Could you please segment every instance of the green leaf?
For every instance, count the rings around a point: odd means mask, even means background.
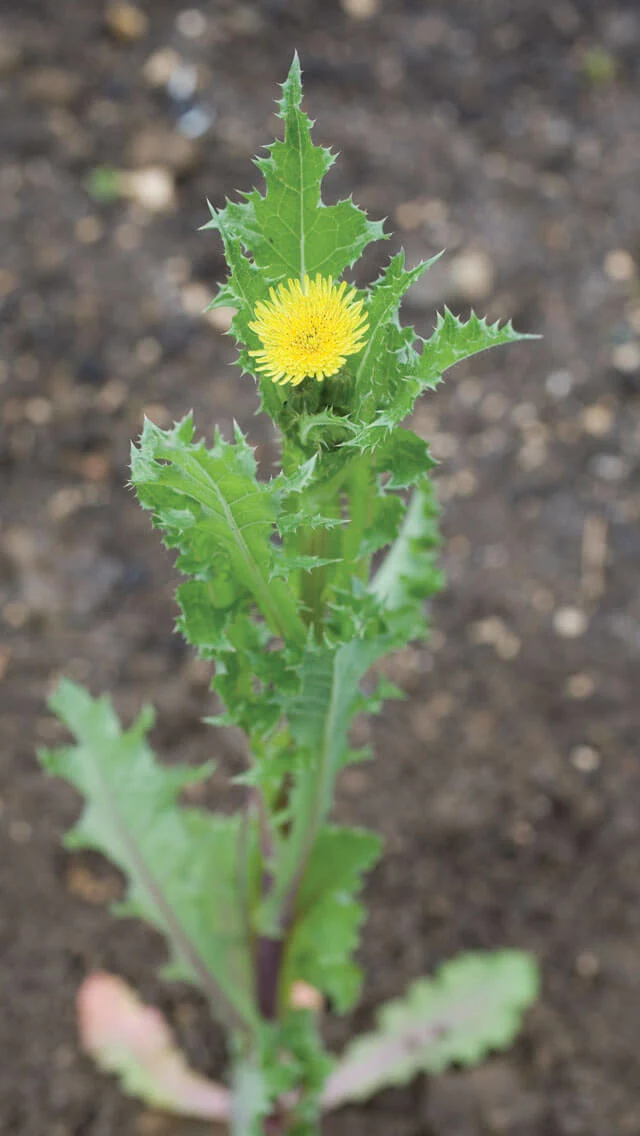
[[[275,885],[264,905],[261,922],[264,933],[277,931],[283,904],[296,881],[302,879],[319,831],[330,807],[336,774],[344,763],[348,748],[348,728],[362,701],[359,684],[364,675],[388,647],[388,639],[351,640],[334,650],[326,647],[308,649],[301,662],[299,691],[292,697],[283,700],[282,707],[288,718],[290,732],[297,751],[297,765],[291,797],[291,833],[281,843],[274,864]]]
[[[312,555],[289,553],[282,548],[277,550],[278,554],[273,572],[273,577],[290,579],[294,572],[303,571],[305,572],[342,562],[335,557],[329,558]]]
[[[364,450],[375,450],[411,412],[416,400],[425,390],[435,388],[449,367],[491,347],[539,337],[517,333],[510,324],[491,324],[472,313],[467,321],[461,320],[445,308],[444,314],[438,315],[435,329],[429,341],[422,340],[412,327],[401,327],[397,317],[397,296],[412,283],[420,269],[426,270],[434,261],[426,262],[410,272],[404,270],[403,254],[398,254],[390,263],[385,273],[373,286],[371,293],[370,310],[379,312],[375,342],[368,355],[369,365],[365,366],[365,357],[369,344],[362,351],[358,382],[359,392],[357,418],[364,425],[349,444]],[[416,349],[421,344],[421,353]]]
[[[368,556],[393,542],[398,535],[402,521],[406,511],[406,503],[398,494],[384,491],[380,486],[371,500],[367,521],[359,551],[359,556]]]
[[[288,714],[292,735],[299,748],[313,759],[317,767],[317,799],[315,803],[318,813],[324,816],[329,806],[335,772],[340,764],[342,753],[347,743],[347,730],[359,703],[359,683],[371,666],[385,651],[388,645],[386,641],[379,639],[367,641],[356,640],[342,644],[336,650],[322,649],[307,652],[302,662],[300,692],[288,705]]]
[[[383,237],[382,224],[369,222],[365,213],[346,200],[330,206],[323,205],[320,193],[321,182],[334,160],[329,151],[311,143],[309,118],[301,111],[302,91],[300,62],[296,54],[283,87],[283,97],[279,105],[280,116],[285,124],[285,139],[271,145],[269,157],[255,160],[265,179],[267,193],[263,196],[254,190],[243,205],[227,205],[226,214],[234,232],[251,253],[256,264],[272,282],[319,273],[337,278],[346,266],[353,264],[370,242]]]
[[[232,234],[236,231],[230,221],[228,214],[231,209],[244,208],[228,205],[226,210],[218,211],[209,204],[211,220],[204,228],[217,228],[222,239],[229,272],[228,280],[220,289],[207,310],[228,306],[237,309],[231,324],[231,333],[242,347],[237,362],[245,374],[255,374],[255,361],[250,354],[250,349],[259,349],[261,345],[256,332],[249,326],[255,315],[255,304],[268,298],[268,281],[249,258],[243,255],[241,238]],[[259,385],[263,408],[277,424],[281,422],[283,402],[287,396],[270,379],[260,378]]]
[[[386,490],[407,488],[423,478],[426,473],[436,465],[435,460],[430,457],[428,444],[411,430],[398,427],[376,447],[373,465],[374,470],[380,473],[389,472],[390,476],[385,486]]]
[[[154,510],[154,523],[165,531],[169,545],[181,549],[177,567],[183,571],[212,583],[212,619],[215,625],[221,620],[214,606],[233,608],[242,596],[251,596],[264,616],[272,632],[291,641],[304,642],[305,632],[290,590],[281,581],[271,579],[276,565],[271,538],[274,531],[276,510],[272,490],[257,481],[254,453],[237,427],[235,444],[226,443],[218,434],[211,449],[193,442],[194,423],[189,415],[171,430],[163,431],[147,419],[138,447],[133,447],[131,465],[132,481],[142,505]],[[199,600],[201,622],[204,597],[201,590]]]
[[[442,965],[433,979],[420,979],[410,987],[405,997],[389,1003],[378,1012],[378,1029],[355,1040],[348,1048],[330,1078],[324,1093],[324,1109],[334,1108],[349,1101],[362,1100],[388,1086],[405,1084],[420,1072],[437,1074],[451,1064],[474,1065],[492,1051],[507,1048],[519,1031],[523,1014],[538,996],[539,976],[537,964],[529,954],[516,950],[504,950],[493,953],[469,953]]]
[[[401,249],[390,261],[383,273],[370,289],[367,311],[369,322],[369,330],[367,342],[359,355],[356,363],[354,400],[360,421],[368,422],[372,421],[378,409],[392,400],[394,389],[404,381],[402,361],[397,352],[406,342],[402,335],[398,335],[402,330],[398,320],[399,307],[402,299],[411,286],[416,281],[441,257],[441,253],[409,270],[405,269],[405,254]],[[408,329],[411,341],[416,338],[414,329]]]
[[[332,999],[336,1009],[343,1013],[352,1006],[359,993],[361,974],[352,959],[365,913],[356,896],[362,885],[362,875],[374,865],[380,854],[380,839],[372,833],[362,830],[327,826],[321,830],[308,863],[296,903],[294,930],[288,951],[287,972],[292,979],[303,979]]]
[[[456,316],[446,307],[443,314],[438,314],[435,328],[431,337],[425,341],[416,369],[416,374],[420,381],[423,389],[435,386],[445,371],[455,364],[492,347],[540,337],[516,332],[510,321],[500,326],[500,321],[490,324],[472,312],[467,322]]]
[[[119,913],[142,917],[164,935],[171,950],[171,976],[197,985],[230,1023],[252,1023],[256,1018],[253,994],[250,952],[239,898],[237,858],[238,818],[221,818],[196,809],[178,807],[177,798],[182,789],[206,776],[211,769],[163,768],[156,760],[145,737],[154,717],[149,709],[145,710],[130,729],[123,731],[108,698],[93,699],[81,686],[63,678],[48,703],[77,739],[75,745],[40,753],[46,770],[69,781],[86,798],[83,814],[67,838],[69,848],[94,848],[107,856],[123,871],[129,882],[126,903],[119,906]]]
[[[380,565],[369,586],[369,590],[381,603],[388,613],[393,613],[398,617],[404,615],[408,616],[410,633],[413,625],[413,638],[419,632],[421,621],[420,616],[424,600],[442,587],[442,576],[437,567],[437,551],[440,541],[437,519],[439,512],[432,484],[424,478],[414,490],[399,534]]]

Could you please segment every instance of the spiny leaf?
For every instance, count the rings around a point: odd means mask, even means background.
[[[69,846],[94,848],[112,859],[129,879],[126,904],[120,905],[118,913],[139,916],[163,933],[172,951],[172,976],[198,985],[229,1022],[254,1022],[256,1014],[252,991],[251,962],[237,887],[236,849],[238,822],[176,804],[179,791],[205,776],[210,769],[162,768],[144,738],[154,718],[147,709],[130,729],[123,732],[108,697],[93,700],[83,688],[64,678],[50,698],[49,705],[76,737],[76,744],[40,753],[46,770],[69,781],[86,799],[81,818],[66,840]]]
[[[467,321],[461,320],[446,307],[443,314],[438,314],[435,328],[431,337],[425,341],[415,372],[424,389],[434,386],[447,369],[459,362],[492,347],[539,337],[516,332],[510,322],[500,325],[500,320],[490,325],[485,318],[480,318],[473,311]]]
[[[419,279],[440,257],[441,253],[409,270],[405,269],[405,254],[401,249],[390,261],[383,273],[370,289],[367,311],[369,322],[367,342],[357,359],[354,385],[355,403],[359,420],[363,422],[371,421],[379,409],[389,401],[394,387],[403,382],[401,362],[397,355],[397,350],[405,344],[403,339],[391,334],[392,329],[400,330],[398,315],[401,300],[413,283]],[[409,328],[410,339],[415,339],[415,333]]]
[[[227,239],[239,239],[269,283],[320,273],[325,276],[339,277],[345,267],[354,263],[368,244],[383,237],[382,223],[369,222],[365,214],[348,199],[327,207],[321,200],[321,182],[335,159],[326,148],[314,146],[311,140],[309,119],[301,109],[302,89],[300,64],[296,54],[284,85],[279,110],[285,125],[285,139],[272,144],[268,157],[257,159],[256,164],[265,178],[266,190],[264,196],[254,189],[242,203],[228,203],[224,210],[216,213],[206,227],[226,229]],[[230,289],[235,292],[236,272],[229,280]]]
[[[433,488],[428,479],[423,479],[414,490],[399,535],[387,553],[369,585],[370,591],[380,602],[386,611],[390,624],[398,629],[404,626],[409,637],[415,638],[421,631],[424,600],[442,587],[442,577],[437,567],[436,552],[440,541],[437,521],[438,511]]]
[[[505,950],[492,953],[469,953],[442,965],[433,979],[420,979],[410,987],[405,997],[389,1003],[378,1012],[378,1029],[352,1042],[331,1076],[325,1090],[324,1108],[331,1109],[349,1101],[362,1100],[388,1086],[405,1084],[420,1072],[437,1074],[451,1064],[474,1065],[493,1050],[507,1048],[519,1031],[523,1013],[537,997],[539,980],[537,964],[529,954],[515,950]]]
[[[387,492],[385,488],[378,486],[374,496],[370,499],[369,514],[359,551],[359,556],[368,556],[393,542],[398,535],[403,518],[406,511],[406,505],[401,496],[392,492]]]
[[[369,222],[365,214],[348,200],[329,206],[323,206],[320,194],[321,181],[335,159],[327,149],[313,146],[310,135],[310,120],[301,110],[302,90],[300,63],[296,54],[283,87],[283,97],[280,103],[280,116],[285,122],[285,139],[272,144],[269,158],[257,160],[257,164],[265,178],[267,192],[263,198],[255,190],[249,199],[263,241],[249,245],[256,263],[271,279],[302,278],[306,273],[312,276],[319,272],[326,276],[338,277],[346,266],[353,264],[370,242],[383,237],[382,224]]]
[[[342,562],[336,558],[324,558],[312,555],[296,554],[289,554],[279,548],[272,577],[277,577],[289,579],[294,572],[311,570]]]
[[[425,474],[437,464],[430,456],[428,444],[411,430],[398,427],[381,442],[375,449],[373,465],[374,470],[379,473],[387,472],[391,475],[385,485],[386,490],[406,488],[423,479]]]
[[[226,306],[237,309],[231,324],[231,333],[241,347],[237,362],[245,373],[254,374],[255,362],[248,351],[261,347],[256,332],[249,326],[255,315],[255,304],[268,298],[268,281],[251,260],[243,254],[240,236],[234,236],[229,216],[230,211],[244,208],[228,203],[226,210],[218,211],[209,204],[211,222],[203,228],[214,227],[219,231],[222,239],[229,272],[227,282],[219,290],[208,310]],[[277,424],[281,423],[283,403],[286,397],[279,387],[270,380],[263,377],[258,381],[263,408]]]
[[[138,447],[133,447],[131,465],[132,481],[142,505],[154,510],[154,523],[165,531],[170,546],[179,548],[182,554],[177,565],[183,572],[211,581],[218,605],[232,607],[241,596],[251,596],[264,616],[273,633],[300,643],[304,641],[305,633],[292,595],[282,582],[271,580],[275,566],[271,538],[274,528],[276,509],[270,488],[257,481],[254,454],[237,427],[235,444],[226,443],[218,434],[212,449],[193,443],[193,422],[189,415],[171,430],[164,431],[147,420]],[[214,624],[219,618],[213,610]]]

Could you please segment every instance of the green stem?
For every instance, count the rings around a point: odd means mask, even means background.
[[[322,638],[322,632],[324,608],[324,594],[327,574],[325,565],[301,573],[300,588],[300,597],[304,607],[303,618],[308,625],[314,628],[316,640],[320,642]],[[328,541],[328,531],[323,529],[314,529],[304,534],[306,538],[303,548],[303,553],[323,558],[327,557]]]
[[[345,583],[354,575],[365,581],[368,579],[370,557],[357,557],[370,523],[371,515],[372,484],[371,459],[369,455],[362,455],[351,465],[347,482],[347,491],[349,499],[349,523],[342,531],[342,573],[345,577]]]

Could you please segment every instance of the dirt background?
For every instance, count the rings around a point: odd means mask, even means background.
[[[59,840],[79,809],[73,791],[40,775],[33,749],[59,737],[43,703],[53,677],[63,671],[112,694],[126,717],[149,699],[160,708],[154,740],[168,759],[219,759],[211,800],[225,802],[224,774],[239,767],[238,738],[200,725],[211,706],[206,673],[173,634],[172,565],[126,488],[128,444],[146,412],[163,425],[192,405],[203,431],[237,417],[269,455],[268,428],[256,418],[253,386],[232,367],[233,344],[200,313],[224,270],[216,235],[196,233],[206,207],[252,182],[251,155],[274,136],[273,98],[297,46],[318,138],[343,153],[328,182],[328,198],[348,193],[396,232],[389,245],[373,247],[361,272],[370,277],[401,242],[411,263],[446,246],[449,255],[412,293],[405,311],[424,334],[444,301],[463,313],[471,305],[545,337],[467,364],[420,406],[415,420],[438,454],[448,588],[434,607],[432,643],[406,651],[392,666],[411,701],[390,707],[372,729],[379,761],[344,776],[339,813],[383,832],[387,853],[367,888],[371,914],[362,954],[368,979],[358,1012],[330,1028],[336,1046],[371,1021],[375,1005],[459,950],[517,944],[538,953],[545,990],[514,1050],[475,1070],[393,1092],[327,1120],[328,1136],[638,1136],[640,1132],[640,765],[638,761],[640,334],[640,11],[636,3],[525,0],[208,2],[186,12],[169,0],[147,0],[141,18],[90,0],[3,0],[0,9],[1,438],[2,550],[0,573],[2,753],[0,759],[0,1131],[8,1136],[149,1136],[196,1131],[137,1108],[78,1053],[73,995],[84,974],[98,966],[121,973],[166,1010],[196,1064],[215,1075],[221,1071],[222,1040],[189,990],[160,985],[150,967],[163,953],[152,933],[106,913],[120,882],[98,858],[68,856]],[[128,183],[129,196],[105,201],[100,166],[162,172]]]

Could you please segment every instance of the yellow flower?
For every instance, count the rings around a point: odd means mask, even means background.
[[[320,381],[338,372],[348,356],[357,352],[363,346],[368,325],[367,318],[362,312],[363,302],[355,299],[356,291],[344,282],[336,286],[331,279],[317,274],[313,281],[305,274],[303,281],[291,279],[270,290],[270,301],[256,303],[255,321],[249,324],[261,339],[263,349],[249,352],[257,361],[257,368],[275,383],[298,385],[308,376]]]

